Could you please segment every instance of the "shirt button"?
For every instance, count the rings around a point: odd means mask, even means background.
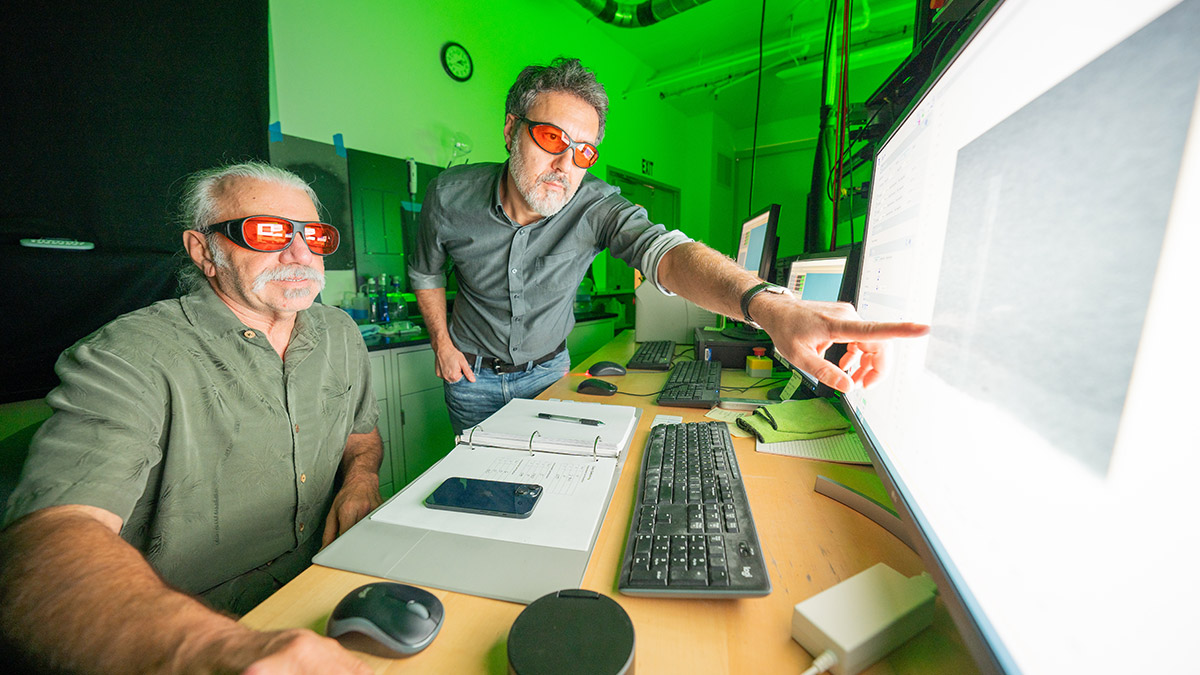
[[[243,336],[248,339],[252,339],[256,337],[256,333],[252,330],[247,330],[243,332]]]
[[[299,433],[299,426],[297,423],[294,427],[294,431],[297,433]]]
[[[299,531],[302,532],[304,531],[304,523],[300,523],[299,526]]]
[[[511,269],[511,273],[515,275],[516,273],[517,275],[517,269],[513,268],[515,269]]]
[[[301,484],[306,482],[306,474],[302,473],[300,477]]]

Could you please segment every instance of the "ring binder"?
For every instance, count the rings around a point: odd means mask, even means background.
[[[476,426],[472,427],[471,431],[469,435],[468,440],[469,449],[474,449],[473,439],[474,433],[480,428],[477,424]]]
[[[534,456],[533,442],[534,438],[541,434],[535,429],[530,437],[529,446],[530,456]]]
[[[597,447],[601,439],[601,438],[598,434],[595,438],[593,445],[593,461],[598,461],[599,458],[597,452]]]

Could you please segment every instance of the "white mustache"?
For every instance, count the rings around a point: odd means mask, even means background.
[[[254,291],[261,291],[270,281],[294,281],[301,280],[317,282],[319,289],[323,289],[325,285],[325,275],[310,267],[299,265],[283,265],[264,271],[255,278]]]

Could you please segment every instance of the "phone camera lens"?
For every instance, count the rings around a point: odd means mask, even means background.
[[[525,495],[529,493],[529,487],[521,485],[523,486],[518,486],[515,490],[515,494],[520,495]]]

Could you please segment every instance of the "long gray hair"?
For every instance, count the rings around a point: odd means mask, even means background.
[[[225,257],[215,242],[216,233],[207,229],[221,218],[221,201],[228,189],[239,180],[250,179],[273,183],[305,191],[319,213],[321,209],[319,198],[308,183],[292,172],[260,161],[249,161],[199,171],[188,176],[185,181],[177,220],[182,230],[195,230],[206,235],[206,244],[210,253],[219,264]],[[180,288],[185,293],[195,292],[209,283],[202,271],[185,253],[185,259],[178,272]]]

